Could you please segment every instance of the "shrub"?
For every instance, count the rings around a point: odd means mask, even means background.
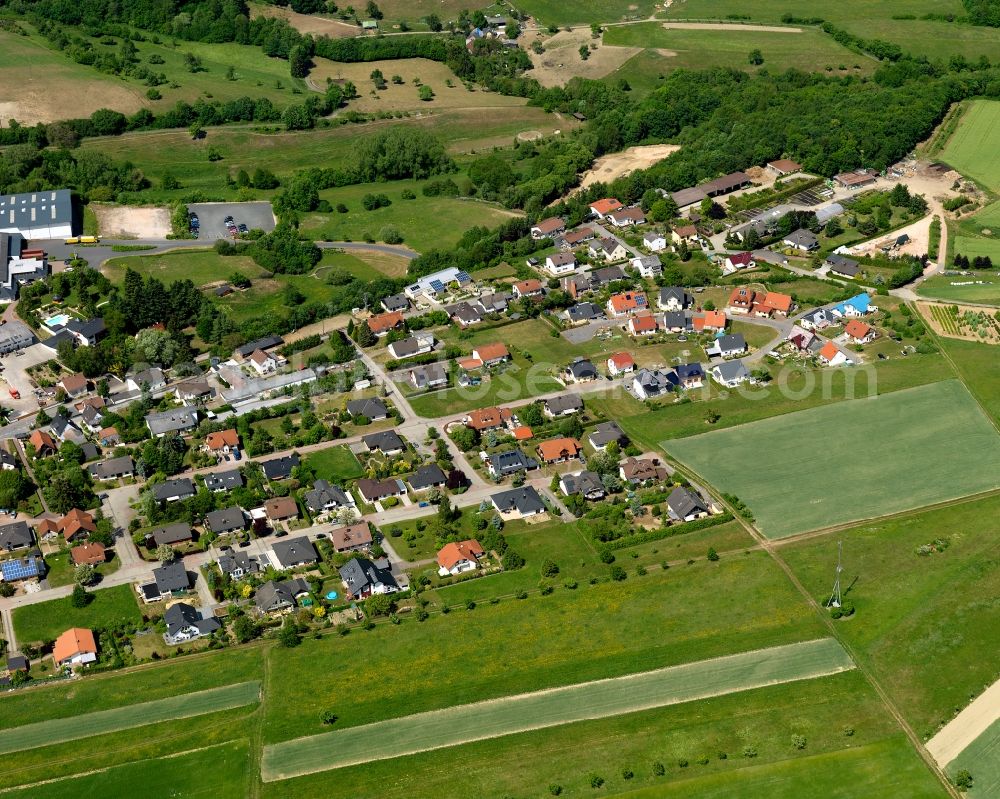
[[[623,780],[629,781],[634,777],[634,773],[631,768],[625,767],[621,772]]]
[[[798,750],[802,750],[806,748],[807,741],[805,737],[798,734],[794,734],[791,739],[792,746]]]
[[[600,788],[604,783],[604,779],[600,776],[592,772],[589,776],[589,783],[593,789]]]
[[[664,776],[665,772],[665,767],[663,763],[656,760],[652,765],[652,772],[654,776]]]
[[[548,789],[549,793],[553,796],[559,796],[562,792],[562,786],[557,784],[549,784]]]
[[[627,574],[621,566],[616,565],[611,567],[610,574],[611,578],[616,581],[623,581],[627,578]]]

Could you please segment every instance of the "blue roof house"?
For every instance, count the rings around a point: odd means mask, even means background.
[[[878,307],[871,303],[871,298],[867,292],[863,292],[832,307],[831,310],[835,317],[839,317],[856,318],[878,311]]]

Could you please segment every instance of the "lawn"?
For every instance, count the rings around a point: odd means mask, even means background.
[[[72,627],[103,628],[121,621],[139,622],[142,617],[135,592],[129,584],[91,591],[92,601],[84,608],[73,607],[70,597],[62,598],[16,608],[12,612],[16,637],[21,642],[53,641],[65,630]]]
[[[938,155],[939,159],[992,189],[1000,189],[1000,102],[989,100],[972,100],[967,106],[958,127]],[[956,244],[957,251],[965,253],[960,244]]]
[[[974,778],[973,788],[966,793],[972,799],[987,799],[1000,795],[1000,721],[995,721],[990,727],[973,741],[947,768],[947,773],[953,777],[959,771],[964,769],[970,772]]]
[[[393,228],[402,235],[404,245],[419,251],[453,246],[468,228],[475,225],[494,227],[516,215],[495,205],[474,200],[449,197],[426,197],[421,190],[429,181],[395,181],[390,183],[359,184],[323,191],[320,196],[334,207],[343,204],[348,208],[348,213],[308,214],[302,220],[301,229],[317,239],[341,241],[381,241],[385,239],[386,228]],[[362,197],[372,194],[388,194],[392,204],[369,212],[363,208]],[[410,191],[416,195],[412,200],[402,199],[403,191]]]
[[[809,71],[831,71],[835,75],[870,72],[875,62],[870,58],[853,53],[816,28],[782,31],[666,29],[660,21],[608,28],[603,39],[605,45],[652,48],[660,58],[657,63],[663,71],[682,68],[699,69],[726,67],[754,71],[748,59],[750,51],[758,48],[764,56],[763,66],[756,68],[777,71],[793,68]],[[627,78],[628,63],[616,73]]]
[[[221,281],[227,281],[232,273],[237,271],[254,280],[267,273],[247,256],[220,256],[212,249],[199,250],[182,250],[160,255],[131,256],[109,259],[104,266],[104,272],[113,283],[122,283],[126,269],[130,268],[146,277],[156,277],[167,285],[177,280],[191,280],[197,287]]]
[[[834,639],[828,638],[686,664],[649,672],[478,703],[460,705],[423,714],[377,722],[358,729],[346,729],[280,743],[263,749],[262,776],[265,782],[436,749],[553,726],[630,713],[781,683],[826,676],[854,667],[848,655]]]
[[[323,256],[316,271],[317,275],[326,276],[326,271],[323,267],[335,267],[346,270],[351,274],[363,280],[371,280],[377,276],[400,277],[406,274],[409,259],[372,250],[366,251],[359,251],[353,249],[349,251],[323,250]]]
[[[927,739],[998,677],[996,658],[981,656],[1000,647],[1000,625],[996,624],[1000,577],[1000,496],[965,502],[934,510],[914,513],[801,542],[790,542],[778,550],[806,589],[820,603],[829,599],[840,540],[843,544],[843,585],[857,610],[854,618],[838,624],[838,633],[873,672],[920,737]],[[924,555],[917,551],[939,539],[944,542],[943,550]]]
[[[963,254],[971,258],[978,256],[989,256],[994,264],[1000,267],[1000,240],[995,237],[969,236],[960,234],[955,237],[954,252]],[[969,277],[957,277],[953,280],[977,279],[976,270],[972,270],[973,274]],[[997,269],[982,273],[985,278],[995,277]]]
[[[176,797],[209,797],[213,799],[242,799],[248,795],[251,761],[248,742],[241,739],[164,757],[148,759],[17,789],[6,794],[15,799],[101,799],[105,797],[134,796],[139,785],[144,799],[172,799]]]
[[[738,496],[754,512],[759,530],[775,539],[814,529],[871,518],[1000,487],[1000,437],[967,390],[955,379],[924,387],[802,411],[787,416],[666,443],[667,453],[684,463],[718,489]],[[767,452],[766,467],[761,469],[761,452]]]
[[[960,375],[973,395],[977,398],[994,420],[1000,423],[1000,354],[996,346],[947,338],[939,337],[940,344],[953,361]]]
[[[311,453],[304,458],[304,467],[313,470],[318,478],[341,484],[345,481],[360,477],[363,472],[361,464],[347,445],[334,445],[327,448]]]
[[[267,799],[294,799],[318,794],[336,799],[375,799],[384,795],[384,785],[392,783],[396,795],[419,799],[463,799],[469,796],[542,796],[547,785],[559,785],[563,796],[577,797],[602,795],[704,797],[786,797],[792,799],[816,795],[848,799],[870,796],[929,799],[946,796],[884,712],[878,700],[859,673],[845,672],[834,676],[797,682],[668,707],[488,740],[453,748],[265,785],[261,794]],[[598,774],[606,781],[600,792],[590,788],[590,774]],[[791,736],[802,735],[808,743],[803,751],[791,746]],[[462,762],[462,780],[455,779],[451,768],[456,761]],[[652,773],[653,762],[664,764],[664,777]],[[747,745],[757,750],[754,759],[741,756]],[[856,731],[850,738],[842,733],[848,725]],[[628,780],[622,776],[626,767],[632,772]]]
[[[11,728],[0,742],[0,755],[139,727],[164,721],[192,717],[253,704],[260,700],[260,682],[246,682],[188,694],[179,694],[167,698],[86,714],[47,720]]]
[[[965,276],[953,275],[936,275],[921,283],[918,289],[918,295],[957,303],[1000,304],[1000,279],[995,271],[977,272]],[[976,245],[984,241],[992,250],[994,242],[984,239],[975,239]],[[967,283],[971,281],[981,281],[983,285],[951,285],[955,283]],[[1000,258],[1000,242],[995,242],[997,257]],[[970,254],[983,254],[977,249],[970,249]],[[963,242],[971,241],[963,237]]]

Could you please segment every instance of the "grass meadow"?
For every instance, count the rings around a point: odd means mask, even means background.
[[[973,787],[965,794],[972,799],[986,799],[1000,795],[1000,720],[997,720],[972,742],[947,768],[947,773],[953,777],[960,770],[968,770],[974,777]]]
[[[167,285],[176,280],[190,280],[198,287],[230,279],[233,272],[240,272],[252,280],[260,278],[268,273],[247,256],[220,256],[211,247],[204,250],[185,249],[158,255],[129,256],[110,259],[104,264],[103,271],[113,283],[121,283],[124,279],[126,269],[130,268],[145,277],[156,277]]]
[[[939,343],[952,360],[956,368],[971,392],[978,400],[995,422],[1000,423],[1000,350],[994,345],[989,345],[976,342],[939,337]]]
[[[18,642],[35,642],[54,641],[62,632],[72,627],[100,628],[122,621],[139,621],[142,617],[135,592],[130,584],[89,592],[93,600],[84,608],[73,607],[70,596],[16,608],[12,612],[14,628]]]
[[[994,271],[974,272],[966,276],[956,276],[936,275],[919,284],[918,292],[920,296],[958,303],[994,304],[1000,305],[1000,276]],[[975,239],[976,244],[984,242],[988,244],[990,249],[994,249],[1000,259],[1000,240],[996,243],[982,239]],[[964,282],[966,281],[982,281],[984,285],[950,285],[954,282]],[[977,247],[969,250],[970,256],[983,254]],[[967,252],[960,249],[959,252]]]
[[[979,181],[991,189],[1000,189],[1000,102],[993,100],[973,100],[968,103],[963,116],[957,128],[938,155],[939,159],[963,173]],[[956,244],[957,251],[965,253],[960,244]]]
[[[0,754],[4,754],[140,727],[158,722],[191,717],[254,704],[260,700],[260,682],[245,682],[194,693],[178,694],[167,698],[86,714],[37,722],[12,728],[0,743]]]
[[[612,0],[608,3],[598,0],[527,0],[519,7],[544,25],[556,24],[561,25],[586,25],[592,22],[612,22],[621,20],[640,19],[648,17],[654,12],[656,4],[648,0]]]
[[[338,483],[361,476],[363,472],[361,465],[356,457],[346,445],[337,445],[311,453],[305,457],[304,463],[306,467],[314,470],[318,478]]]
[[[758,527],[767,537],[780,538],[801,532],[888,514],[1000,487],[1000,437],[967,390],[959,381],[944,381],[931,385],[869,399],[831,405],[739,427],[666,443],[667,451],[722,491],[737,495],[755,514]],[[762,469],[760,453],[768,453]]]
[[[1000,500],[996,495],[984,499],[962,502],[930,511],[916,512],[780,547],[781,555],[816,601],[827,601],[832,585],[838,542],[843,541],[843,585],[857,610],[853,618],[838,623],[838,634],[872,670],[918,735],[927,739],[1000,676],[996,660],[980,654],[1000,647],[1000,626],[996,625],[997,601],[1000,592]],[[920,554],[919,549],[940,539],[942,551]]]

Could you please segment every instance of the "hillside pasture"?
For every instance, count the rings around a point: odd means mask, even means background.
[[[115,284],[123,282],[126,270],[131,269],[146,277],[155,277],[167,285],[176,280],[190,280],[198,287],[229,280],[234,271],[240,272],[252,280],[262,277],[268,273],[246,256],[220,256],[212,249],[182,249],[178,251],[155,255],[128,256],[110,259],[103,265],[103,271]]]
[[[938,155],[939,160],[995,190],[1000,188],[1000,101],[990,100],[974,100],[969,102],[958,126]],[[956,251],[965,254],[962,242],[956,242]],[[968,254],[992,254],[969,251]],[[1000,252],[1000,242],[996,248]]]
[[[953,379],[918,388],[811,409],[726,430],[663,443],[668,452],[722,491],[738,496],[754,513],[759,529],[770,538],[779,538],[806,531],[889,514],[1000,487],[1000,437],[963,385]],[[760,452],[768,452],[766,466],[761,469]]]
[[[836,640],[828,638],[746,653],[602,681],[569,686],[470,705],[463,705],[414,716],[378,722],[365,727],[338,731],[277,744],[263,749],[262,775],[265,782],[467,743],[546,727],[640,711],[769,685],[828,675],[854,667],[847,654]]]

